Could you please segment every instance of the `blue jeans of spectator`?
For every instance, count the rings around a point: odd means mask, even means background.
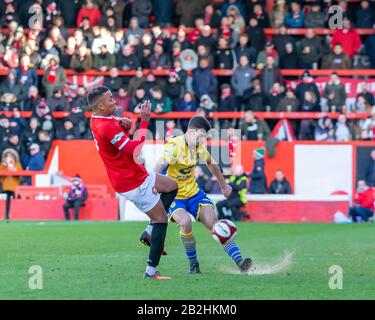
[[[358,222],[358,217],[363,221],[367,222],[369,218],[373,216],[373,212],[371,209],[363,207],[357,206],[355,207],[351,207],[349,211],[349,214],[353,221],[354,222]]]

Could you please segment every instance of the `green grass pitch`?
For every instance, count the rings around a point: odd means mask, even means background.
[[[161,258],[160,273],[174,277],[172,281],[160,281],[144,280],[143,276],[148,250],[138,242],[138,236],[146,224],[139,222],[115,223],[15,222],[0,222],[0,299],[275,299],[375,299],[375,224],[347,225],[321,224],[278,224],[238,223],[238,243],[244,255],[250,255],[259,267],[253,275],[241,275],[230,273],[236,270],[234,265],[202,225],[195,223],[193,227],[197,242],[202,274],[196,275],[187,274],[188,265],[179,239],[177,226],[170,223],[166,244],[170,255]],[[30,276],[29,268],[34,265],[42,266],[43,273],[43,290],[31,290],[28,285]],[[343,269],[343,289],[329,289],[329,267],[337,264]]]

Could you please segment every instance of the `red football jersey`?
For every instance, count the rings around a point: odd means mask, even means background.
[[[115,191],[120,193],[127,192],[136,188],[142,184],[148,175],[148,174],[143,164],[137,163],[137,156],[145,140],[146,130],[139,130],[137,136],[130,140],[128,133],[121,127],[117,118],[113,116],[105,117],[93,114],[91,118],[91,128],[96,146],[103,161],[110,180]],[[141,120],[140,129],[147,129],[148,123]]]

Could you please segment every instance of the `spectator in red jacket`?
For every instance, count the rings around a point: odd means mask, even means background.
[[[352,60],[354,56],[357,53],[361,46],[361,41],[360,37],[355,29],[351,28],[351,24],[349,19],[344,19],[343,24],[343,29],[337,29],[334,33],[331,42],[332,48],[337,44],[341,44],[343,48],[343,50]]]
[[[363,180],[359,180],[357,186],[357,192],[355,196],[355,205],[350,208],[349,214],[353,221],[354,222],[359,222],[363,221],[367,222],[374,214],[374,198],[372,189],[365,184],[367,183]]]
[[[77,27],[81,27],[81,24],[84,17],[88,17],[90,21],[90,25],[93,26],[99,25],[101,18],[101,13],[97,6],[93,0],[86,0],[85,5],[79,10],[77,18]]]

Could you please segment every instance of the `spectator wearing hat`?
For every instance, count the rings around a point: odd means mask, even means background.
[[[69,209],[74,207],[74,220],[78,221],[79,215],[80,207],[84,206],[85,202],[88,198],[88,193],[85,185],[84,185],[80,176],[76,175],[72,180],[71,178],[71,183],[69,191],[66,197],[66,202],[63,206],[63,208],[66,220],[70,220],[70,216]]]
[[[280,101],[277,107],[277,111],[282,112],[294,112],[298,111],[300,104],[300,102],[296,97],[293,90],[289,85],[286,90],[286,95]]]
[[[303,28],[304,26],[304,18],[305,18],[303,10],[302,11],[301,5],[299,1],[292,1],[291,4],[291,11],[285,18],[285,22],[284,20],[285,25],[289,28]]]
[[[208,67],[208,59],[201,59],[199,62],[199,67],[193,71],[193,83],[192,81],[193,90],[199,100],[202,96],[202,95],[206,94],[210,96],[214,96],[217,89],[218,82],[216,77]]]
[[[279,64],[279,55],[277,51],[276,51],[272,42],[268,41],[265,43],[264,50],[260,51],[257,57],[256,65],[258,69],[263,69],[264,66],[268,57],[272,57],[274,60],[275,65],[278,66]]]
[[[60,87],[56,87],[53,92],[53,95],[46,100],[47,105],[49,106],[52,112],[57,111],[69,111],[70,109],[69,101],[68,100],[65,96],[62,88]]]
[[[39,171],[44,170],[45,164],[45,159],[41,151],[40,150],[40,146],[36,143],[32,143],[29,147],[29,156],[25,157],[24,164],[24,169],[26,170],[35,171]],[[31,185],[31,177],[25,177],[25,182],[27,185]]]
[[[323,57],[322,65],[322,69],[350,69],[351,67],[351,61],[347,54],[343,51],[343,48],[341,44],[337,43],[333,48],[333,52]]]
[[[331,42],[332,49],[337,44],[341,44],[344,52],[348,55],[350,59],[353,59],[355,54],[357,53],[361,46],[361,41],[360,37],[355,29],[351,27],[351,23],[349,19],[344,19],[343,24],[343,29],[336,29],[333,34]]]
[[[85,17],[89,18],[90,22],[90,25],[93,26],[99,25],[101,17],[101,13],[96,4],[93,0],[85,0],[85,2],[81,9],[78,12],[76,24],[77,28],[81,27],[83,18]]]
[[[306,13],[304,21],[304,24],[306,28],[325,28],[328,18],[328,17],[327,13],[322,11],[321,8],[319,1],[313,1],[310,5],[310,11]]]
[[[317,37],[314,30],[312,28],[308,28],[304,37],[298,44],[298,49],[297,51],[302,68],[311,69],[317,69],[319,62],[323,55],[323,47],[321,38]]]
[[[41,98],[35,109],[32,113],[32,117],[36,117],[42,125],[43,127],[44,122],[53,122],[53,117],[50,109],[48,106],[45,98]]]
[[[323,93],[323,97],[327,100],[327,104],[330,109],[334,112],[335,111],[341,112],[342,108],[345,104],[346,100],[346,92],[344,86],[341,81],[337,73],[333,72],[330,77],[329,81],[325,87]]]
[[[82,45],[77,49],[77,53],[76,53],[72,56],[70,64],[70,68],[76,70],[74,71],[81,72],[86,71],[93,68],[93,63],[92,56],[90,51],[86,46]]]
[[[17,151],[11,148],[2,151],[2,159],[0,167],[0,170],[4,171],[8,171],[11,175],[0,177],[0,179],[2,186],[2,192],[6,194],[5,219],[9,221],[10,215],[10,211],[11,199],[14,198],[14,194],[15,188],[21,184],[21,178],[13,174],[16,172],[22,170],[22,166],[19,160],[19,155]]]
[[[264,153],[265,149],[263,148],[258,148],[260,149],[255,149],[253,154],[254,160],[253,170],[252,171],[250,175],[249,193],[252,194],[266,194],[267,192],[267,179],[265,173],[265,166]]]
[[[242,55],[239,59],[239,64],[233,73],[231,80],[231,84],[234,90],[234,93],[237,98],[238,102],[241,104],[244,102],[242,98],[245,90],[250,90],[252,87],[252,80],[256,77],[255,73],[249,64],[249,60],[247,55]]]
[[[285,18],[288,14],[288,11],[285,0],[276,0],[272,8],[270,15],[270,24],[272,28],[280,28],[284,23]]]
[[[305,92],[309,91],[314,93],[316,103],[317,103],[318,106],[320,102],[320,94],[317,86],[314,82],[314,79],[310,74],[308,70],[305,70],[302,77],[302,82],[299,83],[296,88],[295,92],[296,96],[301,102],[303,101],[305,96]],[[315,110],[311,109],[312,110],[304,110],[307,111],[317,111],[319,110]]]
[[[66,82],[66,75],[64,70],[59,64],[59,59],[57,56],[50,59],[48,68],[45,72],[42,79],[42,84],[44,88],[46,95],[47,99],[48,98],[52,97],[54,90],[58,88],[62,88],[65,86]]]

